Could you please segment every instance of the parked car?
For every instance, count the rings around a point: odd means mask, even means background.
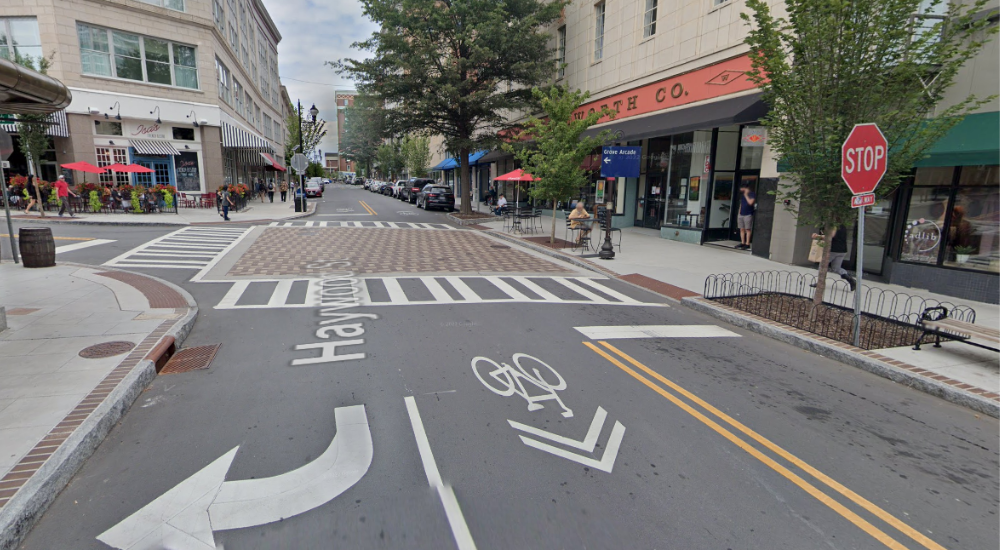
[[[392,196],[394,184],[391,182],[387,182],[382,185],[380,190],[380,194],[385,195]]]
[[[307,197],[323,197],[323,187],[321,183],[314,181],[309,181],[305,183],[305,192]]]
[[[432,208],[443,208],[450,212],[454,211],[455,205],[455,196],[451,188],[437,184],[428,184],[417,194],[417,207],[429,210]]]
[[[391,187],[391,196],[398,198],[401,190],[408,183],[404,180],[399,180],[394,183]]]
[[[435,180],[428,178],[411,178],[402,189],[400,195],[400,199],[408,202],[412,204],[416,203],[418,193],[426,186],[429,184],[436,184]]]
[[[361,177],[357,177],[354,181],[354,185],[359,185],[363,186],[366,182],[365,178]]]

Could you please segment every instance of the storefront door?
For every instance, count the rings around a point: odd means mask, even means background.
[[[760,170],[752,170],[748,171],[739,171],[739,182],[733,194],[733,200],[730,211],[730,239],[740,241],[740,231],[738,225],[738,219],[741,207],[743,194],[742,188],[747,185],[752,193],[757,197],[757,185],[760,175]]]
[[[657,175],[650,175],[645,178],[645,192],[639,194],[636,211],[636,226],[654,229],[658,229],[661,227],[664,213],[664,177]]]
[[[173,177],[173,164],[172,159],[164,157],[133,157],[133,163],[155,170],[151,173],[137,173],[134,175],[136,184],[145,187],[151,187],[158,184],[167,185],[172,185]]]

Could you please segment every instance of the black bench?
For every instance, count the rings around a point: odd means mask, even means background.
[[[972,338],[988,341],[1000,346],[1000,330],[995,329],[953,319],[948,317],[949,310],[943,306],[938,306],[925,309],[921,316],[918,326],[923,332],[913,349],[920,350],[920,346],[928,335],[934,336],[935,340],[934,347],[941,347],[941,339],[953,340],[989,350],[1000,352],[1000,348],[992,347],[971,341]]]

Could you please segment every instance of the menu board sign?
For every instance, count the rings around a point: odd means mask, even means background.
[[[182,152],[175,157],[175,171],[178,191],[187,192],[197,192],[201,190],[198,160],[198,154],[195,152]]]

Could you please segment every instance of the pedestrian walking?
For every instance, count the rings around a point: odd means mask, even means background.
[[[265,197],[265,186],[262,180],[258,179],[256,181],[256,190],[257,194],[263,204]]]
[[[267,186],[267,195],[270,203],[274,202],[275,187],[273,179],[268,181]]]
[[[36,187],[34,181],[35,176],[29,174],[25,185],[25,189],[28,193],[29,197],[29,201],[25,209],[25,213],[30,212],[32,207],[36,205]],[[41,215],[41,205],[39,203],[37,209]]]
[[[77,197],[77,195],[70,190],[65,180],[65,176],[60,175],[54,183],[53,186],[61,203],[59,212],[59,216],[62,217],[69,205],[69,196]],[[70,207],[69,209],[70,217],[75,217]]]
[[[219,202],[223,213],[221,214],[225,221],[230,221],[229,214],[230,207],[234,205],[229,191],[228,190],[228,185],[223,185],[219,194]]]
[[[755,195],[751,190],[749,184],[741,184],[740,209],[737,219],[741,240],[741,244],[735,248],[745,250],[750,249],[753,221],[755,209]]]
[[[281,202],[286,202],[288,187],[287,183],[285,182],[281,182],[280,185],[280,198]]]
[[[842,265],[848,251],[848,244],[847,242],[848,230],[845,226],[840,226],[835,229],[832,239],[829,259],[830,271],[839,274],[841,278],[847,281],[852,291],[856,290],[856,281]],[[822,231],[812,234],[812,239],[822,239],[823,235]],[[809,286],[816,287],[815,282]]]

